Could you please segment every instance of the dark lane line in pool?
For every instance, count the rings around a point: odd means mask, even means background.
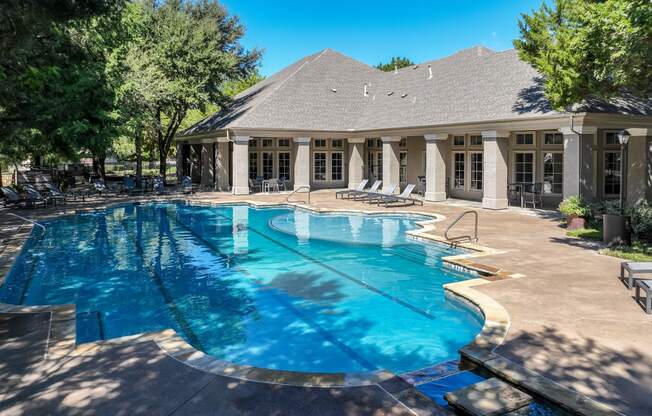
[[[263,289],[279,303],[298,318],[304,322],[327,341],[339,348],[343,353],[363,367],[371,371],[378,369],[374,364],[368,361],[353,349],[338,339],[329,331],[313,320],[300,309],[275,292],[282,290],[272,287],[255,278],[247,271],[236,265],[231,267],[241,273],[250,277],[250,281],[260,289]],[[178,219],[176,215],[171,215],[168,210],[164,210],[165,214],[185,229],[212,251],[213,251],[225,261],[232,261],[230,257],[224,254],[215,246],[213,242],[205,238],[185,223]]]
[[[195,333],[190,325],[170,294],[165,287],[161,278],[156,271],[151,268],[147,262],[143,251],[138,241],[132,238],[125,221],[121,221],[121,225],[124,227],[125,233],[136,249],[136,252],[140,258],[142,263],[148,274],[159,290],[174,319],[191,344],[195,346],[199,349],[204,350],[204,348],[199,338]]]
[[[247,227],[247,229],[283,248],[293,253],[330,271],[367,289],[417,313],[431,320],[436,320],[435,316],[423,310],[377,288],[368,284],[361,280],[340,271],[287,245],[276,240],[253,228]],[[215,215],[231,220],[231,219],[221,214],[217,213]]]

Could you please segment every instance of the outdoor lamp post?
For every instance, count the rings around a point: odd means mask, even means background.
[[[631,135],[627,130],[620,130],[616,135],[620,145],[621,156],[620,161],[621,166],[620,173],[620,178],[619,195],[620,199],[619,206],[622,214],[624,208],[623,203],[623,197],[624,193],[623,188],[623,179],[625,174],[626,162],[626,156],[625,149],[627,145]]]

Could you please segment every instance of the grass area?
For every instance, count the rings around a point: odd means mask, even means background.
[[[590,228],[587,229],[583,228],[582,229],[570,230],[566,232],[567,236],[585,239],[596,240],[602,240],[602,230],[598,229]]]
[[[652,261],[652,244],[647,244],[640,242],[635,242],[630,246],[622,246],[604,249],[600,251],[603,254],[632,261]]]

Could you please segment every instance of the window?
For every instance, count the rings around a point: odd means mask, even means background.
[[[533,145],[534,143],[534,134],[532,133],[516,133],[515,137],[515,141],[517,145]]]
[[[274,139],[270,138],[265,138],[263,139],[262,140],[262,147],[267,147],[267,148],[275,146],[274,145]]]
[[[605,132],[605,145],[618,145],[620,144],[617,136],[617,132]]]
[[[401,138],[399,143],[399,147],[406,147],[407,143],[407,139],[405,138]]]
[[[471,135],[470,137],[469,135],[470,145],[471,146],[481,146],[482,144],[482,136],[480,135]]]
[[[470,153],[470,189],[475,190],[483,190],[483,153],[479,152]]]
[[[282,147],[285,148],[290,147],[290,139],[285,138],[282,138],[278,139],[278,147]]]
[[[465,185],[465,153],[454,153],[453,174],[454,179],[453,186],[456,189],[464,189]]]
[[[382,180],[382,151],[370,151],[367,155],[367,161],[368,177],[373,180]]]
[[[399,154],[399,182],[402,183],[407,183],[407,152],[402,150]]]
[[[339,181],[343,180],[343,152],[331,152],[331,180],[335,181]]]
[[[382,139],[376,139],[376,147],[381,148],[383,144]]]
[[[374,148],[375,146],[375,139],[367,139],[366,144],[368,148]]]
[[[258,140],[256,139],[250,139],[249,142],[249,147],[256,148],[257,146],[257,144]]]
[[[322,181],[326,180],[326,153],[322,152],[315,152],[313,155],[313,170],[314,180],[318,181]]]
[[[562,194],[563,190],[563,153],[559,152],[544,152],[543,157],[543,193],[548,194]]]
[[[290,152],[278,152],[278,162],[279,178],[286,181],[290,181],[290,171],[291,167],[290,158]],[[280,138],[279,142],[280,144],[280,140],[284,140]]]
[[[341,139],[332,139],[331,144],[332,148],[343,148],[343,140]]]
[[[461,135],[456,135],[458,136],[453,136],[453,145],[456,146],[464,146],[465,144],[465,136]]]
[[[534,183],[534,153],[528,152],[519,152],[515,154],[514,180],[518,183]]]
[[[258,153],[254,152],[250,152],[249,155],[249,178],[252,179],[256,179],[258,176]]]
[[[544,145],[563,145],[563,135],[560,133],[551,132],[547,133],[544,133]]]
[[[270,152],[262,152],[262,171],[263,179],[269,179],[274,177],[274,153]]]
[[[326,146],[326,139],[315,139],[314,142],[314,147],[319,148],[325,148]]]
[[[615,196],[620,195],[621,167],[621,153],[614,151],[604,152],[604,196]]]

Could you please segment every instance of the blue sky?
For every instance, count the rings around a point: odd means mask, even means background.
[[[270,75],[302,57],[328,47],[371,65],[384,61],[395,55],[406,56],[417,63],[449,55],[461,49],[476,45],[483,45],[496,50],[508,49],[512,47],[511,41],[518,36],[517,18],[520,14],[539,7],[541,0],[457,0],[392,0],[266,0],[222,0],[231,14],[237,14],[248,29],[242,44],[249,48],[256,47],[265,49],[260,73]]]

